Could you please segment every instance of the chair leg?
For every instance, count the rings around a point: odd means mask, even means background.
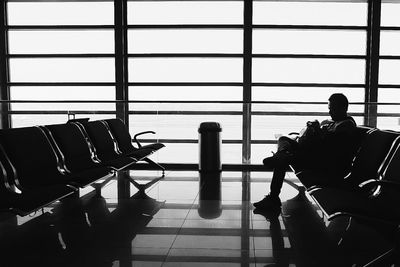
[[[156,162],[155,162],[152,160],[148,158],[144,158],[146,159],[142,159],[151,165],[157,167],[162,170],[162,176],[166,175],[165,174],[165,168]]]
[[[164,177],[165,176],[158,177],[145,184],[140,184],[133,179],[134,178],[130,177],[131,176],[127,177],[128,181],[134,185],[138,190],[143,192],[154,184],[163,179]]]
[[[389,262],[386,261],[391,260],[391,258],[395,252],[395,248],[392,248],[371,261],[369,262],[365,265],[362,267],[372,267],[377,266],[375,267],[382,266],[387,266],[385,265],[381,265]]]
[[[100,183],[93,183],[90,185],[94,188],[97,195],[101,196],[101,189],[108,183],[113,179],[115,178],[115,173],[113,173],[113,174],[106,178]]]
[[[384,266],[399,266],[400,260],[399,254],[400,248],[400,226],[398,226],[396,232],[394,236],[395,240],[394,241],[395,243],[393,248],[387,251],[380,255],[376,258],[365,265],[363,267]]]

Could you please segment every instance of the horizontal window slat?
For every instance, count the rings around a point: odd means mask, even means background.
[[[115,54],[98,54],[92,53],[94,54],[89,53],[85,53],[83,54],[11,54],[7,55],[7,58],[111,58],[115,57]]]

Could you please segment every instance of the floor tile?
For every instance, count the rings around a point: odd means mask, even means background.
[[[178,219],[180,218],[174,219],[154,217],[153,218],[146,226],[147,228],[151,227],[152,228],[170,228],[172,227],[177,228],[181,228],[184,223],[184,219]]]
[[[183,200],[185,204],[188,200],[191,204],[196,197],[198,193],[198,182],[186,181],[181,182],[177,181],[161,181],[155,186],[147,193],[149,197],[154,198],[158,200],[166,200],[167,202],[171,202],[176,203],[174,202],[182,203]]]
[[[216,249],[220,248],[241,250],[241,240],[240,236],[210,236],[188,235],[178,235],[172,247],[173,248],[181,248],[204,249]]]
[[[163,263],[164,262],[140,261],[131,261],[127,263],[129,264],[133,267],[161,267]],[[112,267],[120,267],[125,266],[128,264],[125,262],[114,261]]]
[[[174,209],[162,208],[164,209],[160,209],[153,217],[155,219],[184,219],[188,216],[190,209]]]
[[[214,219],[225,220],[241,220],[241,216],[242,212],[241,210],[233,210],[223,209],[221,206],[220,215]],[[198,210],[197,209],[195,210],[191,209],[189,213],[187,219],[190,220],[202,220],[205,219],[201,217]]]
[[[171,262],[167,261],[161,266],[170,267],[215,267],[239,267],[243,265],[241,263],[223,262]]]
[[[212,229],[218,228],[239,229],[241,229],[241,221],[239,220],[227,220],[225,219],[223,220],[219,218],[217,219],[205,220],[201,220],[197,219],[197,220],[186,219],[182,227],[185,228],[214,228]]]
[[[170,248],[172,245],[176,236],[177,235],[163,235],[143,234],[139,234],[137,235],[136,235],[132,242],[132,247],[149,248]]]
[[[197,249],[171,249],[169,252],[168,256],[171,257],[212,257],[223,258],[228,257],[239,258],[243,255],[245,254],[249,256],[250,257],[254,257],[254,251],[246,251],[231,249],[199,249],[195,248]]]

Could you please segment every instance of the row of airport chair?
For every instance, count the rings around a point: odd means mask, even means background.
[[[336,218],[345,216],[353,219],[360,223],[372,226],[387,237],[393,244],[393,248],[380,255],[364,266],[381,266],[380,263],[390,256],[392,257],[389,262],[399,261],[400,213],[399,203],[400,203],[400,132],[364,127],[358,127],[361,142],[352,164],[351,170],[342,183],[334,185],[319,183],[327,174],[306,170],[295,170],[296,175],[306,188],[310,195],[321,210],[328,221],[334,220]]]
[[[128,129],[120,119],[111,119],[94,121],[80,120],[62,124],[6,129],[0,130],[0,210],[5,211],[11,211],[20,215],[26,215],[58,200],[62,199],[78,190],[89,185],[95,186],[97,181],[109,181],[114,175],[118,171],[127,169],[140,160],[145,160],[150,163],[158,166],[164,173],[164,167],[148,159],[149,155],[162,148],[164,144],[158,143],[142,146],[137,139],[138,134],[134,138],[139,145],[134,147]]]

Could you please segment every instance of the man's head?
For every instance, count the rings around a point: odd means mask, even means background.
[[[348,103],[349,105],[348,100],[346,96],[340,93],[334,93],[336,94],[332,94],[329,98],[329,102],[328,106],[329,110],[329,113],[333,121],[341,120],[347,117]]]

